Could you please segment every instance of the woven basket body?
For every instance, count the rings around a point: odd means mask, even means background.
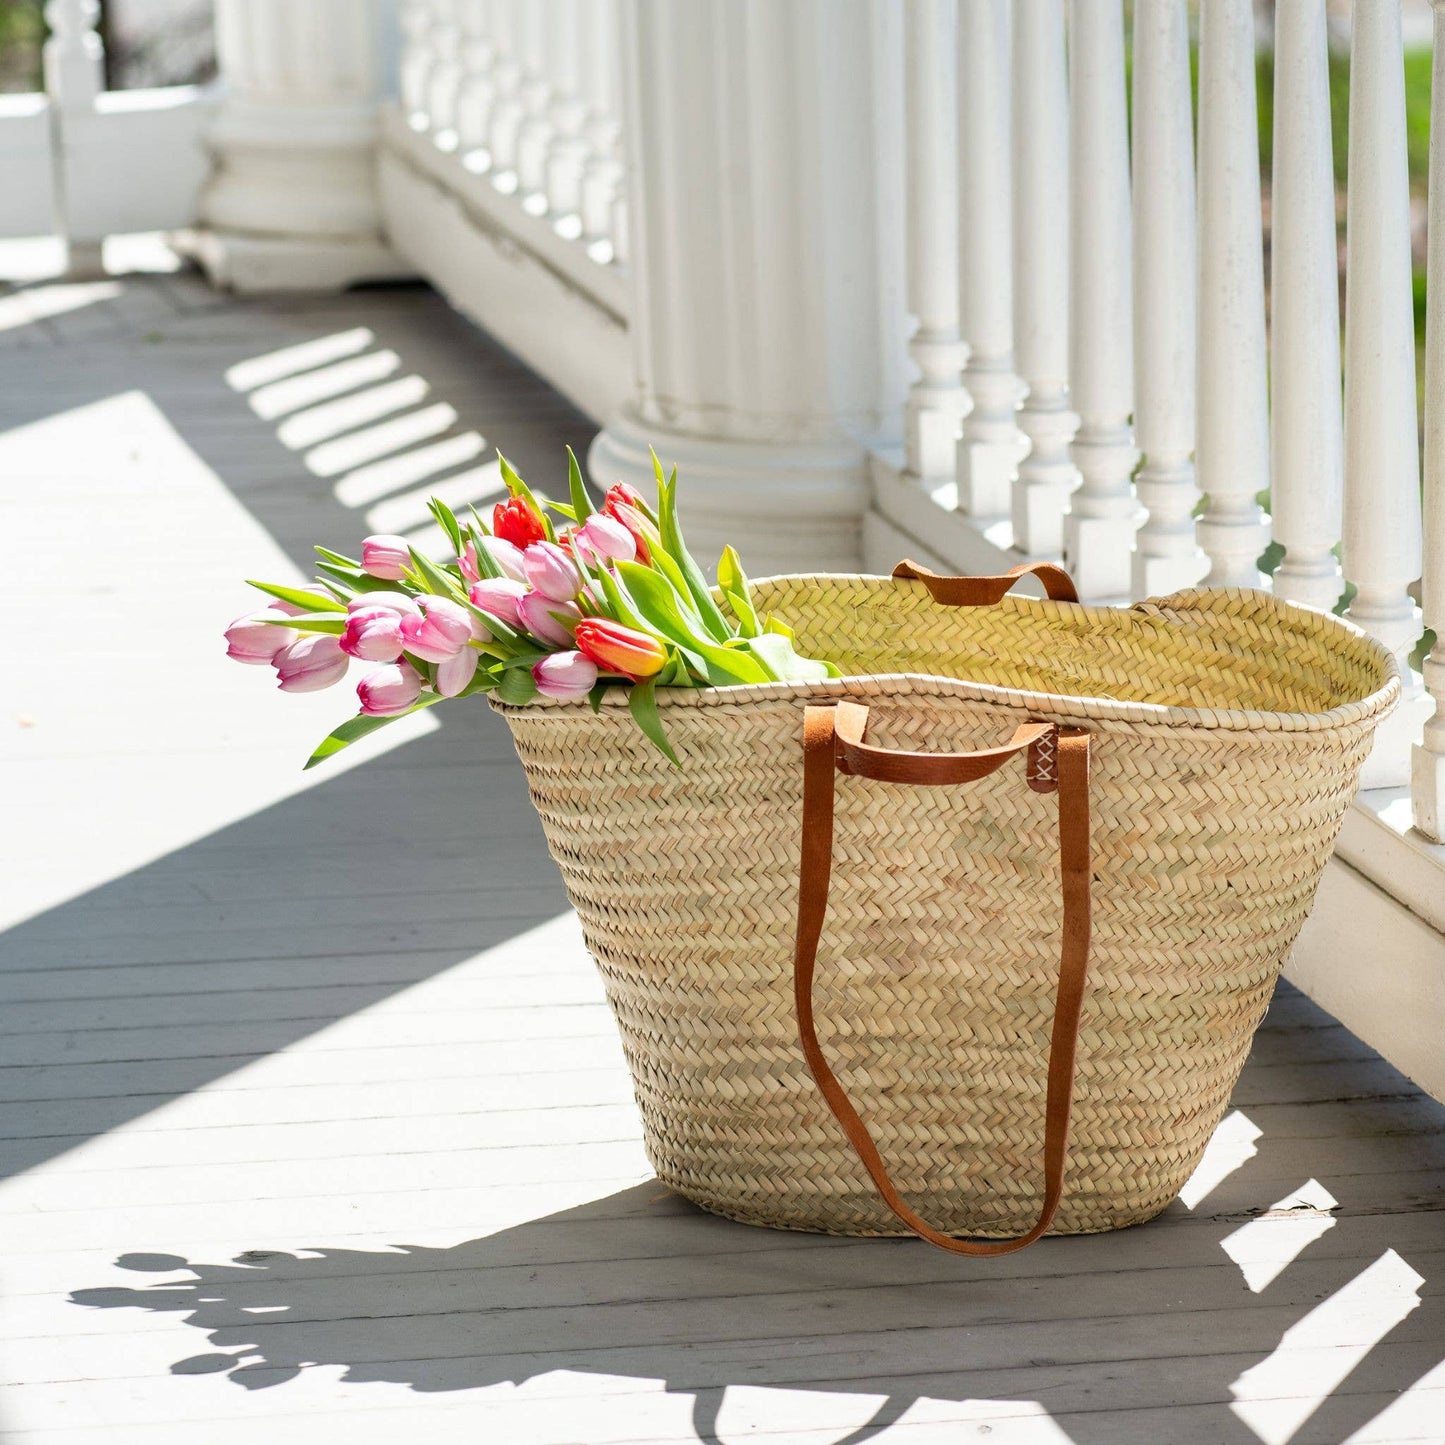
[[[1388,653],[1346,625],[1248,591],[1189,592],[1124,611],[1012,598],[989,608],[943,608],[916,581],[814,576],[755,583],[757,604],[794,626],[799,652],[832,658],[849,675],[837,682],[659,693],[663,724],[685,767],[674,770],[640,734],[617,693],[595,714],[583,703],[504,708],[539,812],[617,1018],[658,1177],[706,1209],[753,1224],[851,1234],[902,1234],[815,1088],[800,1052],[791,988],[798,880],[802,720],[805,703],[848,697],[869,704],[871,743],[935,752],[995,746],[1028,718],[1084,727],[1092,734],[1093,945],[1082,1025],[1066,1192],[1052,1232],[1102,1231],[1151,1218],[1179,1192],[1221,1117],[1282,964],[1307,912],[1377,723],[1394,703],[1400,682]],[[1023,1232],[1039,1214],[1045,1078],[1061,926],[1055,798],[1028,791],[1017,762],[968,787],[912,787],[839,777],[833,879],[814,992],[821,1040],[906,1198],[940,1230],[994,1237]]]

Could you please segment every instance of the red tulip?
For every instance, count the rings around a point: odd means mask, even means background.
[[[655,676],[667,663],[666,649],[657,639],[615,621],[603,618],[585,618],[576,625],[575,640],[577,648],[601,669],[639,680]]]
[[[546,534],[541,517],[530,507],[524,498],[512,497],[507,502],[495,504],[493,516],[493,534],[523,550],[535,542],[546,540]]]

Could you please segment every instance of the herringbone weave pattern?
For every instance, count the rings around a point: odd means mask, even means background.
[[[636,729],[618,692],[595,714],[583,703],[504,708],[550,843],[606,983],[633,1073],[651,1158],[662,1181],[711,1211],[756,1224],[853,1234],[900,1233],[805,1072],[791,1002],[804,703],[853,696],[870,704],[870,742],[941,752],[996,745],[1029,717],[1091,730],[1094,934],[1066,1191],[1054,1232],[1089,1232],[1143,1221],[1163,1209],[1192,1171],[1224,1109],[1284,959],[1305,917],[1377,724],[1395,703],[1400,683],[1389,653],[1349,626],[1251,591],[1192,591],[1124,610],[1010,598],[993,608],[942,608],[917,581],[819,575],[755,583],[758,606],[794,626],[800,652],[833,658],[849,676],[826,684],[663,692],[662,721],[685,766],[675,771]],[[833,884],[816,996],[822,1041],[907,1197],[940,1229],[992,1237],[1024,1231],[1039,1211],[1045,1071],[1060,932],[1055,799],[1025,787],[1022,760],[969,787],[910,787],[839,777]]]

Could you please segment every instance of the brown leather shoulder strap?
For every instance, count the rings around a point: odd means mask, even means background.
[[[834,707],[808,706],[804,722],[804,792],[797,935],[794,966],[795,1004],[802,1050],[815,1082],[890,1210],[923,1240],[952,1253],[994,1257],[1020,1249],[1042,1237],[1053,1220],[1061,1198],[1066,1167],[1078,1034],[1090,946],[1089,737],[1085,732],[1032,723],[1021,726],[1004,747],[948,756],[894,753],[862,744],[868,709],[844,701]],[[866,1127],[822,1053],[816,1034],[812,997],[817,950],[826,916],[832,860],[835,768],[886,781],[921,784],[969,781],[993,771],[1014,754],[1037,746],[1039,729],[1056,734],[1060,849],[1063,892],[1063,938],[1048,1068],[1045,1111],[1044,1196],[1039,1218],[1027,1234],[1007,1240],[954,1239],[929,1225],[900,1196]]]
[[[1023,576],[1038,576],[1050,600],[1076,603],[1079,599],[1076,587],[1067,571],[1061,565],[1045,562],[1022,564],[1001,575],[970,576],[943,576],[909,560],[903,560],[893,569],[892,577],[899,579],[923,581],[937,603],[950,606],[976,606],[997,604]]]

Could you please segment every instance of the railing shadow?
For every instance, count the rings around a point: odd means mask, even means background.
[[[864,1424],[865,1401],[835,1438],[856,1445],[883,1432],[923,1400],[1029,1402],[1076,1445],[1119,1445],[1129,1419],[1175,1419],[1164,1440],[1232,1445],[1337,1445],[1445,1358],[1445,1296],[1434,1270],[1445,1246],[1429,1198],[1418,1199],[1420,1226],[1399,1239],[1404,1256],[1429,1276],[1375,1341],[1356,1328],[1343,1347],[1356,1363],[1322,1378],[1315,1351],[1331,1347],[1327,1332],[1298,1342],[1296,1425],[1271,1426],[1267,1405],[1235,1408],[1241,1376],[1278,1353],[1286,1334],[1349,1284],[1394,1237],[1375,1210],[1370,1180],[1350,1157],[1346,1104],[1317,1106],[1340,1111],[1343,1146],[1327,1145],[1343,1177],[1331,1186],[1342,1202],[1335,1226],[1255,1294],[1219,1245],[1260,1209],[1244,1202],[1281,1192],[1268,1146],[1237,1170],[1192,1214],[1177,1202],[1157,1222],[1117,1234],[1051,1240],[1006,1261],[950,1259],[910,1241],[833,1239],[760,1230],[709,1217],[651,1183],[452,1247],[373,1251],[325,1247],[281,1254],[257,1251],[220,1264],[166,1256],[122,1256],[119,1267],[166,1276],[154,1284],[76,1290],[73,1302],[94,1309],[136,1308],[176,1314],[205,1335],[210,1349],[175,1361],[174,1373],[224,1372],[248,1390],[280,1388],[311,1367],[340,1366],[348,1384],[387,1382],[433,1393],[539,1381],[557,1371],[600,1374],[690,1396],[697,1440],[729,1445],[724,1416],[729,1385],[883,1397]],[[1415,1142],[1445,1166],[1445,1109],[1421,1098],[1399,1115]]]

